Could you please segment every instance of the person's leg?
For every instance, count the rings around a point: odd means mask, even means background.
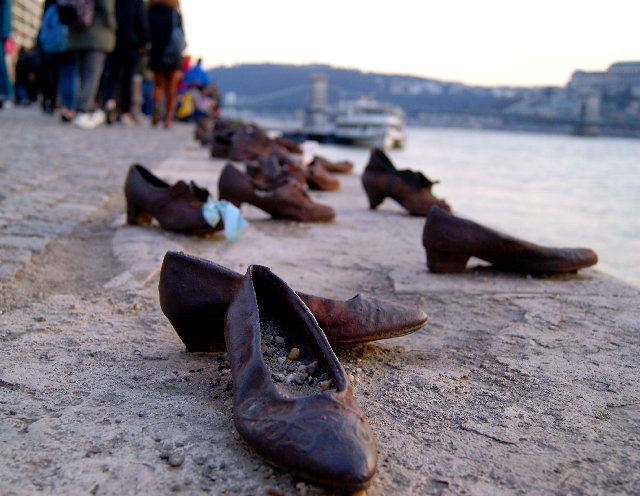
[[[13,98],[13,87],[6,64],[5,54],[4,49],[4,45],[0,39],[0,101],[6,101],[10,102]]]
[[[78,76],[74,54],[70,52],[64,52],[59,55],[59,88],[61,108],[61,119],[66,122],[70,121],[74,117],[77,100],[77,94]]]
[[[138,63],[139,55],[135,47],[130,47],[122,51],[121,58],[121,64],[120,93],[121,99],[120,104],[122,113],[127,114],[131,113],[132,100],[133,82],[135,69]]]
[[[103,69],[106,54],[104,52],[92,50],[87,50],[79,52],[78,63],[78,67],[80,78],[80,91],[78,97],[78,111],[84,113],[93,111],[95,108],[95,101]]]
[[[164,124],[165,128],[170,128],[172,125],[175,112],[177,97],[177,91],[179,79],[179,71],[175,70],[171,70],[166,73],[167,88],[166,89],[167,98],[166,103],[166,109],[164,119]]]
[[[102,80],[102,95],[104,103],[104,108],[106,113],[107,123],[111,123],[115,120],[117,103],[116,104],[120,69],[118,57],[118,51],[115,50],[106,56]]]
[[[153,126],[157,125],[160,120],[160,111],[162,100],[164,96],[165,92],[165,80],[164,73],[159,71],[154,73],[154,86],[152,96],[152,100],[153,106],[151,120]]]

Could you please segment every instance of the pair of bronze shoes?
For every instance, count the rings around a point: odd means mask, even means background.
[[[202,207],[209,197],[209,192],[192,182],[188,185],[183,179],[171,185],[156,176],[143,166],[139,164],[132,164],[129,169],[125,182],[124,189],[128,225],[150,224],[154,218],[166,230],[190,234],[203,235],[222,230],[223,226],[222,220],[213,226],[208,223],[202,213]]]
[[[243,203],[248,203],[257,207],[269,214],[275,219],[286,219],[307,222],[326,222],[335,219],[335,210],[330,206],[315,202],[308,195],[300,181],[286,173],[277,174],[272,177],[253,179],[248,175],[239,170],[229,162],[224,168],[219,178],[218,187],[219,198],[229,201],[238,207]]]
[[[375,209],[388,197],[394,200],[407,210],[413,216],[426,216],[434,205],[450,211],[449,205],[443,200],[433,195],[432,188],[437,182],[429,179],[420,172],[408,170],[397,170],[387,155],[379,148],[373,148],[367,165],[362,176],[362,183],[369,200],[370,209]]]
[[[426,252],[427,266],[430,271],[436,273],[455,273],[464,271],[470,258],[475,257],[488,262],[497,270],[528,273],[558,273],[573,272],[596,264],[598,260],[597,254],[589,248],[558,248],[541,246],[500,232],[467,219],[457,216],[438,206],[434,206],[427,217],[423,231],[422,242]]]
[[[359,296],[345,302],[295,292],[267,267],[251,265],[244,276],[208,261],[175,252],[167,252],[162,266],[159,287],[161,307],[189,351],[227,351],[234,385],[234,421],[237,429],[248,445],[272,464],[319,484],[353,490],[366,487],[377,469],[377,451],[375,437],[353,393],[348,377],[332,350],[330,343],[356,343],[403,335],[419,329],[428,319],[422,311]],[[311,363],[331,381],[331,386],[311,394],[287,396],[278,387],[263,355],[263,348],[274,342],[265,336],[275,328],[281,333],[280,342],[284,350],[296,351],[299,358]]]
[[[260,184],[263,189],[267,189],[283,181],[285,177],[291,177],[299,181],[303,185],[307,185],[311,190],[334,191],[340,189],[340,182],[326,167],[323,160],[317,157],[305,166],[295,161],[288,155],[273,153],[267,157],[259,157],[252,161],[247,161],[245,165],[247,173],[256,184]]]
[[[210,138],[201,137],[202,132],[208,132],[196,130],[196,138],[204,144],[211,143],[211,156],[215,158],[228,158],[235,161],[253,160],[259,157],[265,157],[277,150],[297,154],[303,153],[298,144],[291,140],[283,137],[270,138],[265,130],[255,124],[217,117],[213,119],[213,125],[208,126],[211,130]]]

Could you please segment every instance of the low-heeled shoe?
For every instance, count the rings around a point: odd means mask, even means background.
[[[287,219],[305,222],[326,222],[335,219],[335,212],[332,207],[312,201],[298,181],[292,178],[286,178],[281,184],[268,189],[259,189],[257,184],[253,183],[250,178],[229,163],[224,168],[220,176],[218,184],[219,198],[229,201],[238,207],[243,203],[248,203],[257,207],[271,215],[275,219]]]
[[[491,263],[498,270],[534,273],[552,273],[573,272],[596,264],[598,260],[597,254],[589,248],[561,248],[545,247],[507,235],[469,220],[454,215],[438,207],[433,207],[424,225],[422,242],[426,250],[427,266],[433,273],[461,272],[465,270],[469,258],[473,256]]]
[[[334,191],[340,189],[340,183],[338,179],[334,177],[332,173],[327,170],[321,161],[314,160],[307,165],[306,181],[310,189],[326,191]]]
[[[202,188],[195,190],[185,182],[181,180],[171,185],[160,179],[143,166],[139,164],[135,164],[130,167],[124,186],[127,214],[127,224],[132,225],[149,224],[155,218],[163,229],[174,231],[202,235],[220,230],[224,227],[221,221],[214,227],[208,224],[202,214],[202,206],[206,199],[204,193],[208,196],[208,192]]]
[[[375,473],[377,466],[377,449],[374,435],[352,392],[352,388],[344,370],[310,311],[290,287],[266,267],[254,265],[249,267],[234,298],[229,306],[225,320],[225,337],[233,382],[233,415],[236,428],[247,444],[267,461],[293,474],[322,485],[352,490],[365,488]],[[297,349],[302,358],[315,361],[320,369],[327,374],[335,388],[295,397],[285,396],[276,386],[262,355],[263,327],[276,328],[283,334],[287,349]]]
[[[397,170],[387,155],[380,148],[373,148],[370,155],[369,161],[362,176],[362,183],[369,200],[370,209],[375,209],[388,197],[393,199],[408,211],[411,215],[420,216],[426,216],[434,204],[450,211],[449,205],[443,200],[436,197],[431,191],[436,182],[430,180],[420,172],[408,170]]]
[[[159,284],[159,298],[161,308],[189,352],[214,352],[225,351],[223,322],[228,306],[241,285],[242,275],[208,260],[169,250],[165,255],[160,271]],[[303,293],[297,293],[311,311],[332,344],[354,344],[402,336],[418,330],[427,322],[427,315],[419,309],[358,295],[346,301],[331,299]]]

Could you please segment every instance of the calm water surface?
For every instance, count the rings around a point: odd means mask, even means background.
[[[614,138],[581,138],[572,136],[449,129],[413,128],[409,130],[406,149],[388,152],[396,168],[420,170],[433,180],[437,179],[442,182],[434,187],[434,192],[448,201],[457,214],[526,240],[551,246],[583,246],[593,248],[599,255],[598,269],[635,285],[640,284],[640,141]],[[348,158],[353,161],[358,172],[364,169],[370,153],[366,149],[321,145],[320,153],[334,159]]]

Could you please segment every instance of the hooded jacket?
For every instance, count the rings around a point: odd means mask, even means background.
[[[106,53],[113,51],[116,41],[116,33],[115,0],[94,0],[95,12],[93,24],[89,28],[81,30],[69,29],[69,50],[93,50],[102,51]]]

